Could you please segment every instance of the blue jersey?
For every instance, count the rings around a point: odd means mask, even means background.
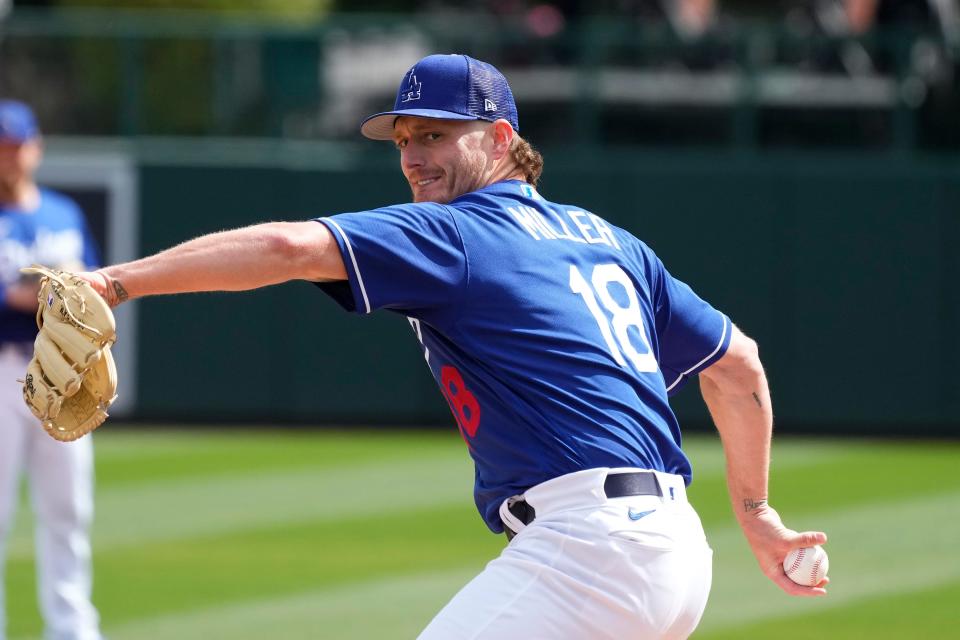
[[[99,258],[96,246],[80,209],[71,199],[50,190],[41,188],[39,206],[31,211],[0,204],[0,300],[4,300],[6,289],[21,278],[20,268],[39,263],[53,268],[88,269],[99,267]],[[0,309],[0,343],[21,342],[33,342],[37,331],[35,314],[22,312],[3,305]]]
[[[731,321],[670,275],[651,249],[629,233],[580,208],[546,202],[529,184],[506,180],[465,195],[448,204],[416,203],[321,218],[339,243],[349,281],[320,285],[346,308],[365,314],[383,308],[405,314],[424,349],[424,356],[453,413],[476,467],[475,498],[481,514],[493,532],[503,531],[497,509],[502,501],[548,479],[580,470],[599,467],[642,467],[691,477],[690,464],[680,447],[680,428],[667,400],[689,378],[721,357],[730,343]]]

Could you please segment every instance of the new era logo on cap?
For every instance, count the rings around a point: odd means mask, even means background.
[[[519,131],[517,112],[512,93],[505,77],[493,66],[465,55],[431,55],[417,62],[405,75],[398,90],[394,110],[376,114],[365,119],[361,126],[361,132],[370,139],[392,140],[394,123],[399,116],[462,120],[480,120],[493,121],[502,118],[508,121],[515,131]]]

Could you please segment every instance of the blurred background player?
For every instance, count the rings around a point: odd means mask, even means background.
[[[25,408],[19,385],[11,381],[23,376],[36,336],[37,281],[20,277],[19,268],[35,263],[58,265],[64,268],[94,267],[100,259],[82,212],[70,198],[37,186],[33,177],[42,157],[42,146],[35,118],[30,108],[19,101],[0,101],[0,296],[4,302],[0,316],[0,381],[0,436],[0,564],[6,556],[6,544],[18,502],[21,472],[28,476],[31,501],[36,518],[36,543],[40,609],[45,623],[46,637],[52,640],[95,640],[100,639],[98,614],[91,602],[91,553],[88,531],[92,517],[93,454],[91,437],[66,444],[54,441],[39,426],[36,418]],[[0,606],[0,640],[5,638],[5,611]],[[4,593],[0,582],[0,605]]]

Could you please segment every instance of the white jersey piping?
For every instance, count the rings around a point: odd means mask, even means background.
[[[357,277],[357,282],[362,294],[366,312],[367,314],[371,313],[371,308],[360,270],[350,242],[346,234],[337,222],[330,218],[322,218],[322,220],[329,222],[337,231],[341,236],[346,247],[355,272]]]
[[[678,377],[666,390],[668,392],[672,389],[682,380],[684,376],[695,370],[715,355],[719,351],[723,344],[726,337],[727,329],[727,320],[726,316],[722,316],[723,322],[723,330],[719,342],[713,351],[696,364],[687,370],[681,373]]]

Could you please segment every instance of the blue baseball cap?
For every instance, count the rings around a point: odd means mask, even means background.
[[[39,136],[39,129],[33,112],[27,105],[21,102],[12,100],[0,100],[0,140],[18,143],[26,142]]]
[[[401,116],[410,116],[441,119],[494,121],[502,118],[508,121],[515,131],[519,131],[517,110],[508,82],[501,72],[491,65],[464,55],[451,54],[427,56],[415,64],[405,75],[399,88],[393,110],[368,116],[361,125],[361,133],[366,137],[377,140],[392,140],[395,120]]]

